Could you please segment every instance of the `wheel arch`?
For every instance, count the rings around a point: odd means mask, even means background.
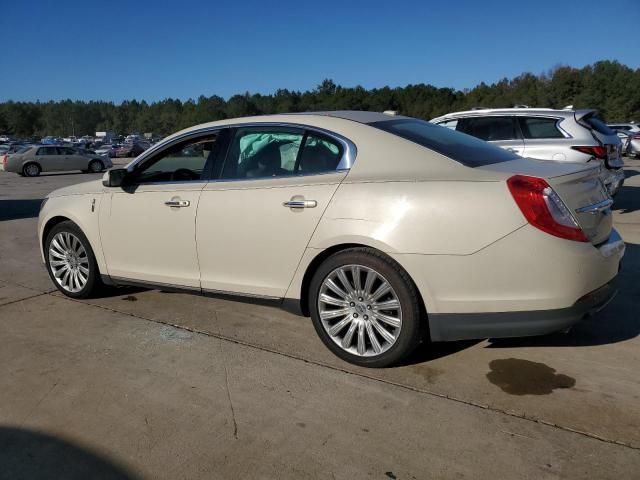
[[[72,222],[83,233],[87,240],[97,262],[99,273],[103,273],[106,271],[104,262],[102,256],[102,252],[101,248],[99,249],[90,233],[75,216],[67,214],[69,212],[64,212],[52,216],[46,219],[42,224],[40,237],[41,253],[43,261],[45,261],[45,245],[47,237],[53,228],[57,225],[63,222],[68,221]]]
[[[407,276],[411,281],[418,295],[418,299],[422,312],[425,317],[424,321],[427,329],[428,327],[427,314],[427,310],[423,295],[419,288],[407,269],[399,262],[388,254],[378,248],[362,243],[341,243],[326,248],[318,252],[309,263],[302,278],[299,295],[300,309],[303,316],[310,316],[310,308],[308,300],[311,281],[316,271],[325,260],[336,253],[353,248],[365,248],[373,250],[390,262],[396,264],[403,269]]]
[[[20,167],[20,171],[23,172],[26,166],[31,164],[35,164],[40,170],[41,173],[43,170],[42,166],[37,160],[29,158],[23,161]]]

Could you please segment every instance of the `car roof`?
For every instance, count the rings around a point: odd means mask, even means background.
[[[392,120],[397,118],[408,119],[412,117],[408,117],[394,114],[369,111],[345,110],[340,111],[327,111],[305,112],[297,113],[292,115],[311,115],[326,116],[344,119],[366,124],[382,121]]]
[[[550,108],[482,108],[480,109],[476,109],[449,113],[445,115],[435,118],[432,120],[450,118],[448,117],[469,116],[496,115],[538,115],[551,115],[557,117],[572,117],[577,113],[591,112],[592,110],[554,109]]]

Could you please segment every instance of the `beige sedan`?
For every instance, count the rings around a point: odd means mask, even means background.
[[[53,282],[66,295],[80,299],[97,293],[102,285],[134,285],[271,302],[311,317],[321,341],[344,361],[378,368],[400,362],[422,341],[445,341],[474,338],[538,335],[564,329],[607,304],[616,292],[611,282],[616,277],[625,245],[611,224],[610,199],[598,177],[598,167],[528,160],[472,137],[416,119],[369,112],[328,112],[255,117],[214,122],[178,132],[144,153],[125,168],[108,171],[101,180],[57,190],[47,197],[40,212],[38,231],[43,257]]]
[[[94,173],[98,173],[113,166],[110,159],[99,155],[78,150],[72,147],[48,145],[26,147],[14,154],[5,156],[3,160],[4,170],[8,172],[13,172],[23,176],[32,177],[38,176],[42,172],[72,171],[77,170]]]

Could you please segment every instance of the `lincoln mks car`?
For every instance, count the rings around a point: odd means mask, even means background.
[[[624,243],[612,226],[611,199],[602,183],[598,165],[528,160],[474,137],[413,118],[369,112],[322,112],[265,116],[218,121],[180,131],[145,152],[125,168],[108,170],[102,179],[54,191],[43,202],[37,227],[43,259],[55,286],[73,299],[97,295],[103,285],[134,285],[272,303],[310,317],[322,342],[340,358],[359,365],[381,367],[397,363],[421,343],[464,339],[538,335],[564,329],[605,306],[615,293],[614,283],[624,251]]]

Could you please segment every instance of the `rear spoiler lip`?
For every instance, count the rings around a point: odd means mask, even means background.
[[[590,116],[596,113],[598,113],[598,110],[594,109],[581,109],[575,111],[574,114],[576,121],[582,125],[587,127],[587,128],[591,129],[591,127],[587,124],[585,125],[582,120],[586,117]]]

